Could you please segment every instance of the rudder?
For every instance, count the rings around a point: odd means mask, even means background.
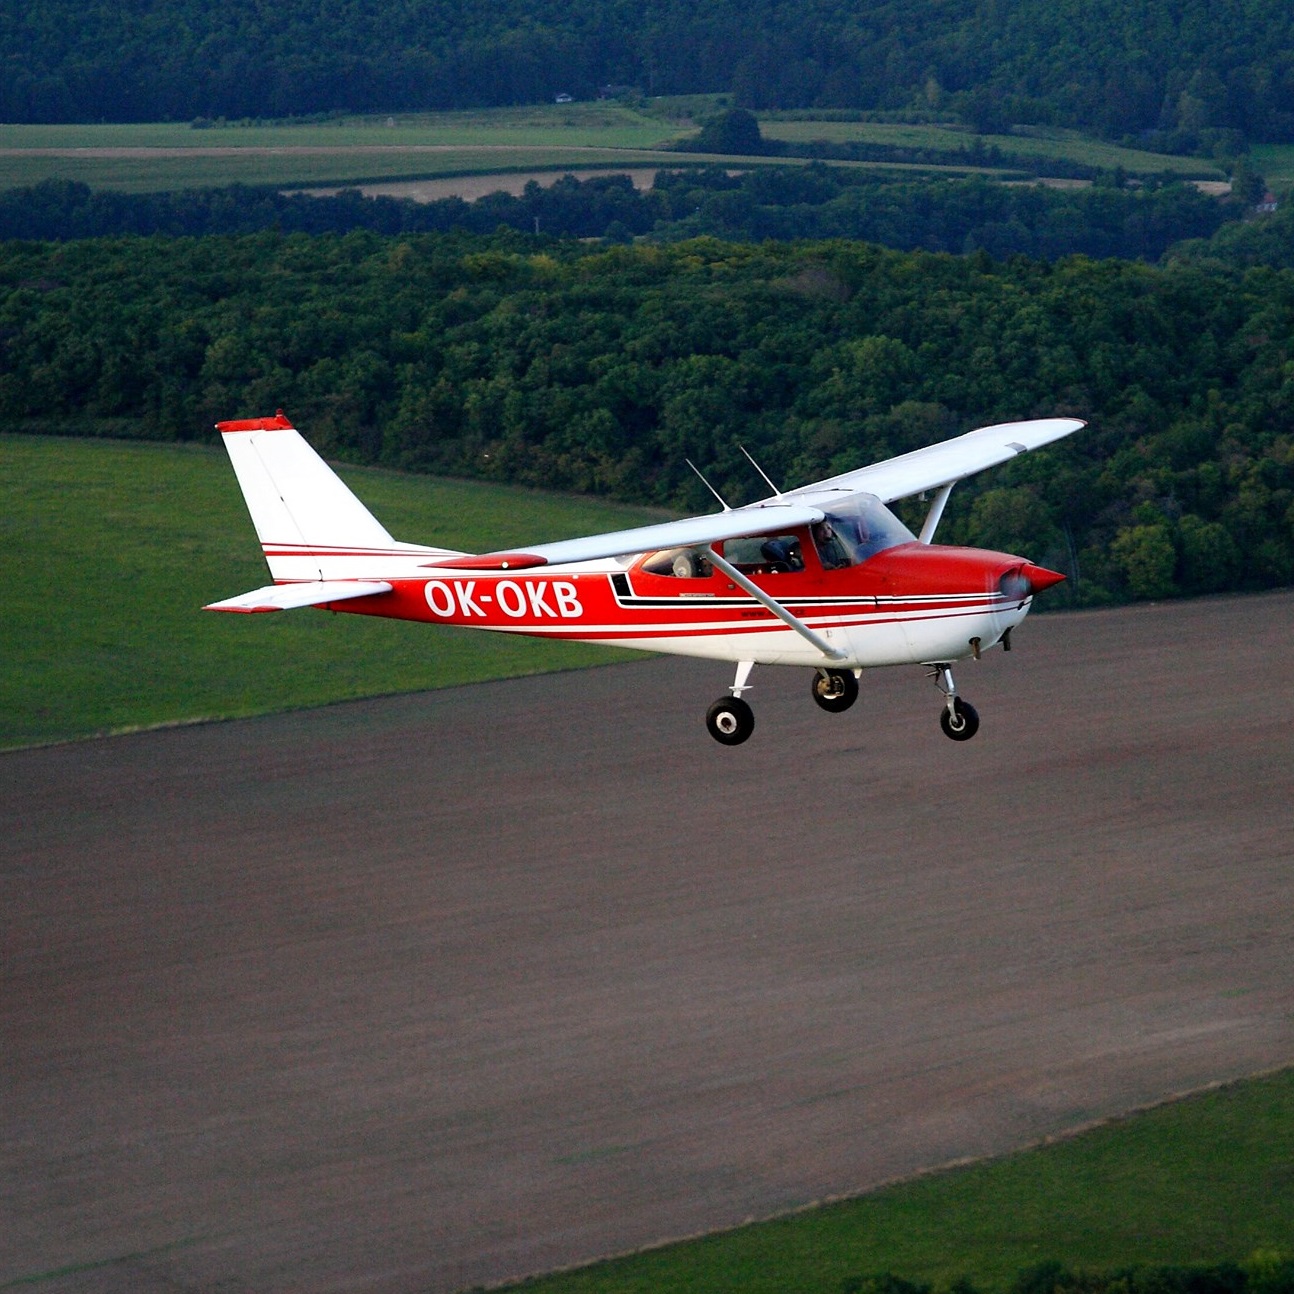
[[[274,579],[328,579],[331,560],[396,549],[396,541],[279,411],[275,417],[218,423],[217,429],[221,434]]]

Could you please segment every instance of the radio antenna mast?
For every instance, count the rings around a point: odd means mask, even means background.
[[[723,498],[713,486],[690,459],[684,458],[687,464],[699,478],[706,487],[720,503],[725,512],[732,510]]]
[[[772,490],[775,496],[779,499],[783,498],[783,493],[772,481],[744,446],[739,444],[738,447],[766,483]]]

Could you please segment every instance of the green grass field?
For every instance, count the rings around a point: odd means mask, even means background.
[[[1294,184],[1294,145],[1263,144],[1252,146],[1251,157],[1254,167],[1266,180],[1269,186],[1278,192],[1287,193]]]
[[[1294,1251],[1294,1069],[1184,1100],[1004,1159],[933,1174],[853,1200],[524,1284],[528,1294],[839,1294],[847,1279],[887,1272],[945,1289],[963,1275],[983,1290],[1004,1291],[1023,1268],[1054,1259],[1073,1269],[1107,1271],[1130,1265],[1240,1262],[1258,1250]]]
[[[0,438],[0,660],[0,748],[161,723],[262,713],[351,698],[575,667],[628,657],[612,650],[306,610],[255,616],[204,614],[201,605],[266,584],[270,580],[223,448],[4,436]],[[342,475],[397,538],[477,551],[641,524],[662,514],[576,498],[364,469],[343,469]]]
[[[624,103],[586,103],[429,114],[341,118],[326,122],[226,124],[196,130],[186,123],[26,126],[0,125],[0,188],[30,185],[49,178],[77,179],[94,187],[138,192],[243,183],[286,186],[349,184],[542,169],[562,171],[612,166],[751,165],[804,164],[798,159],[759,159],[664,152],[661,145],[693,133],[693,115],[705,115],[703,102],[673,103],[647,113]],[[1208,162],[1122,149],[1065,131],[1047,136],[990,136],[987,140],[1015,153],[1067,159],[1141,175],[1174,171],[1221,176]],[[947,149],[971,142],[970,134],[935,125],[904,125],[770,118],[761,124],[768,137],[797,142],[825,139]],[[893,164],[851,163],[886,170],[914,169]],[[921,173],[946,169],[922,166]]]
[[[222,148],[488,145],[579,146],[648,149],[687,131],[618,103],[587,103],[393,116],[344,117],[325,122],[254,124],[213,124],[199,131],[186,123],[0,126],[0,148]]]
[[[1084,137],[1075,131],[1052,131],[1045,134],[983,136],[986,145],[999,147],[1004,152],[1036,158],[1054,158],[1112,170],[1120,166],[1131,175],[1156,175],[1170,172],[1214,179],[1224,179],[1223,171],[1203,159],[1132,150]],[[903,147],[949,150],[972,145],[977,137],[963,129],[954,129],[937,125],[914,125],[855,122],[771,119],[760,123],[765,137],[799,143],[821,140],[836,142],[857,141]]]
[[[483,173],[542,167],[556,169],[670,161],[658,146],[688,131],[618,103],[590,103],[470,112],[343,118],[330,122],[255,125],[219,124],[199,130],[182,123],[51,126],[0,126],[0,187],[19,187],[55,177],[82,181],[94,187],[138,191],[224,185],[230,183],[295,185]]]

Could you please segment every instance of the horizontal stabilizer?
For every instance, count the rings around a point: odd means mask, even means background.
[[[247,613],[260,613],[320,605],[388,592],[392,590],[392,584],[381,581],[311,581],[298,583],[266,586],[241,595],[205,606],[205,610]]]

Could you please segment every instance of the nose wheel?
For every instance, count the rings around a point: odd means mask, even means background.
[[[940,724],[943,731],[950,739],[958,741],[967,741],[975,735],[979,727],[979,720],[977,712],[973,706],[959,698],[954,698],[950,709],[946,707],[940,716]]]
[[[935,667],[933,673],[937,687],[944,696],[945,705],[940,717],[940,725],[945,735],[954,741],[966,741],[974,737],[979,728],[979,717],[975,708],[958,695],[950,667],[944,663]]]

